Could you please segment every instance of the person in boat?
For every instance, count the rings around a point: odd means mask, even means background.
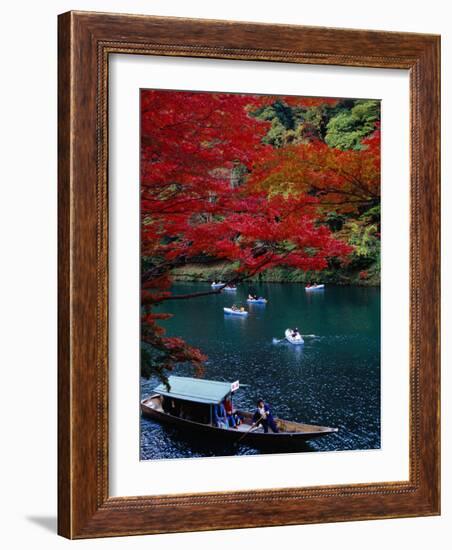
[[[269,405],[265,403],[263,399],[259,399],[257,403],[257,407],[255,412],[253,416],[253,422],[258,425],[263,425],[264,433],[268,433],[269,426],[274,433],[279,432],[271,411]]]
[[[167,398],[169,397],[164,397],[163,400],[162,409],[163,407],[164,412],[173,416],[179,417],[180,413],[180,403],[177,401],[173,399]]]
[[[229,427],[233,428],[237,428],[236,421],[234,415],[233,407],[231,399],[226,398],[224,402],[224,407]]]
[[[238,311],[238,307],[234,304],[231,306],[231,310],[236,311]]]
[[[296,328],[292,329],[292,337],[295,338],[299,337],[300,335],[299,330],[296,326]]]
[[[215,405],[213,408],[213,421],[215,426],[219,428],[227,429],[229,426],[228,420],[226,412],[224,405],[222,403]]]
[[[235,426],[237,427],[241,425],[243,421],[243,417],[236,411],[233,413],[234,423],[235,421]]]
[[[240,307],[240,312],[244,312],[245,310],[243,306]]]

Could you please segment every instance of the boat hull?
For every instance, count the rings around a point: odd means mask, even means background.
[[[289,329],[288,328],[285,332],[285,339],[293,345],[303,345],[304,343],[304,341],[300,334],[300,339],[293,338],[292,335],[291,337],[292,331]]]
[[[230,308],[222,308],[224,309],[224,313],[228,315],[233,315],[238,316],[245,317],[249,314],[248,313],[247,311],[235,311]]]
[[[156,409],[146,404],[146,399],[141,404],[141,411],[144,416],[162,424],[170,426],[182,431],[186,435],[201,437],[204,442],[206,438],[210,438],[216,442],[220,441],[224,444],[237,445],[244,445],[267,450],[290,449],[303,447],[306,441],[331,434],[336,433],[338,429],[319,426],[297,424],[297,426],[305,426],[305,431],[293,432],[283,432],[273,433],[270,429],[268,433],[252,431],[248,432],[252,424],[243,424],[241,430],[218,428],[207,424],[203,424],[175,416]],[[251,423],[252,413],[238,411]],[[275,419],[277,423],[286,422]]]
[[[321,290],[324,290],[325,286],[323,284],[315,287],[305,287],[305,291],[308,292],[313,292]]]

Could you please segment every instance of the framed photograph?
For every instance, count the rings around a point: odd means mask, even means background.
[[[439,373],[439,36],[428,35],[81,12],[69,12],[59,16],[59,534],[69,538],[81,538],[416,516],[436,515],[440,512]]]

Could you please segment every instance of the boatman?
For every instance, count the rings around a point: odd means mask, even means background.
[[[259,399],[257,403],[257,407],[253,417],[253,421],[258,425],[262,425],[265,433],[268,433],[269,426],[274,433],[278,433],[279,431],[277,427],[269,406],[269,405],[265,403],[263,399]]]

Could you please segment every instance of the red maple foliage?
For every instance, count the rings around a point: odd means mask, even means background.
[[[142,340],[161,354],[161,361],[168,370],[177,362],[190,361],[198,369],[206,357],[180,339],[167,337],[157,321],[166,318],[165,314],[154,314],[152,307],[166,300],[183,299],[220,292],[216,290],[178,296],[171,292],[171,274],[173,269],[202,257],[204,262],[224,260],[234,265],[233,274],[228,282],[235,283],[242,281],[266,269],[282,265],[304,270],[321,270],[327,266],[329,258],[345,258],[352,248],[334,237],[326,226],[317,223],[318,198],[303,192],[290,195],[281,193],[270,194],[262,183],[277,166],[272,147],[261,143],[269,124],[250,116],[250,112],[268,100],[264,97],[234,94],[159,91],[146,89],[141,96],[141,178],[142,254],[147,260],[142,276]]]

